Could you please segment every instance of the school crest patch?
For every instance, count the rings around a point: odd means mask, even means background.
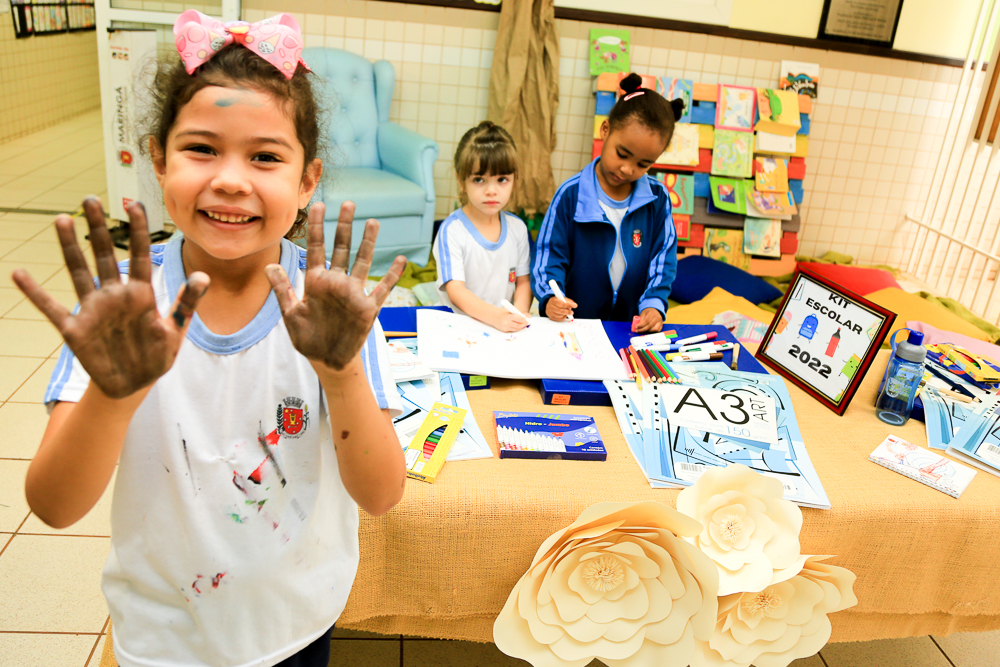
[[[513,284],[516,280],[516,266],[515,268],[511,268],[509,271],[509,282]]]
[[[642,233],[640,229],[635,229],[632,234],[632,242],[634,247],[637,248],[641,247],[642,241]]]
[[[308,427],[309,420],[308,407],[301,398],[293,397],[285,397],[277,407],[277,430],[281,435],[291,438],[298,438]]]

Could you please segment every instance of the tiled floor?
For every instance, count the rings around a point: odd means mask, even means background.
[[[0,667],[97,667],[109,616],[99,587],[100,573],[109,548],[110,491],[88,516],[66,531],[51,530],[30,514],[23,493],[25,472],[46,424],[46,412],[40,400],[54,365],[61,338],[10,282],[12,269],[24,267],[66,305],[76,302],[52,228],[52,211],[74,211],[85,194],[105,195],[100,114],[93,112],[33,135],[0,146],[0,601]],[[829,645],[819,655],[793,663],[798,667],[992,667],[1000,654],[1000,632]],[[493,645],[394,637],[337,631],[330,665],[358,667],[458,667],[527,664],[504,656]]]

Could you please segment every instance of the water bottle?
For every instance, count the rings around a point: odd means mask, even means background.
[[[879,419],[889,424],[897,426],[905,424],[909,420],[919,385],[923,378],[926,349],[922,346],[923,333],[906,329],[910,333],[906,341],[898,343],[892,340],[893,355],[890,359],[883,382],[883,387],[876,404],[876,412]]]

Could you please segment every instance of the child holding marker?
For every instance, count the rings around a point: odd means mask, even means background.
[[[354,206],[348,202],[341,208],[331,268],[325,264],[322,203],[304,212],[323,171],[316,153],[320,127],[298,24],[286,13],[258,23],[223,23],[190,9],[173,26],[181,60],[158,73],[154,87],[157,114],[148,137],[152,160],[169,215],[180,232],[165,245],[151,247],[142,205],[130,206],[130,261],[117,265],[99,200],[84,201],[100,285],[95,287],[68,214],[54,223],[81,304],[73,315],[20,269],[13,281],[59,330],[66,342],[45,397],[51,416],[24,485],[31,511],[57,529],[73,524],[95,505],[118,466],[112,508],[111,551],[102,577],[111,616],[115,656],[122,667],[240,666],[325,667],[329,662],[331,628],[345,606],[358,567],[358,506],[378,516],[400,501],[405,483],[404,458],[390,418],[401,411],[376,316],[406,261],[400,256],[369,296],[364,289],[379,223],[369,219],[352,271],[347,273]],[[287,240],[307,225],[308,251]]]
[[[556,322],[577,317],[624,321],[639,317],[634,330],[640,334],[661,331],[670,290],[676,271],[676,236],[668,193],[661,183],[646,174],[669,143],[676,120],[683,113],[683,102],[679,99],[669,103],[653,90],[641,88],[641,77],[632,73],[619,84],[624,92],[599,130],[604,144],[600,156],[559,187],[548,209],[538,236],[536,255],[531,275],[532,289],[538,299],[541,312]]]
[[[437,285],[444,303],[504,332],[518,331],[528,325],[527,313],[532,301],[529,273],[529,245],[527,228],[519,218],[502,210],[510,199],[517,175],[517,156],[514,142],[507,131],[489,121],[484,121],[464,134],[453,157],[456,175],[465,205],[451,214],[442,223],[432,248],[437,266]]]

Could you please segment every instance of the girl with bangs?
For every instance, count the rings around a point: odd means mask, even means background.
[[[527,227],[520,218],[502,210],[510,199],[518,172],[516,147],[508,132],[489,121],[484,121],[464,134],[456,150],[454,165],[464,206],[455,211],[442,222],[433,246],[433,252],[437,266],[437,284],[443,303],[503,332],[515,332],[527,326],[526,319],[509,311],[501,305],[506,300],[523,314],[530,308],[532,297],[529,275],[529,245]]]

